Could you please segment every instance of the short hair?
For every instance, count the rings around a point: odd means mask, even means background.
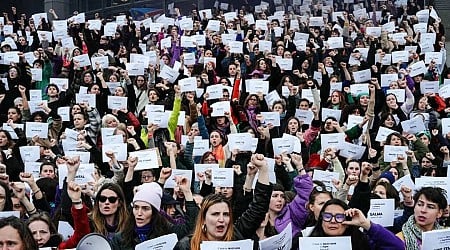
[[[439,208],[439,209],[443,209],[443,210],[447,208],[447,195],[445,190],[439,187],[423,187],[417,191],[413,198],[416,205],[418,201],[418,200],[421,195],[424,195],[426,199],[434,203],[438,204]]]

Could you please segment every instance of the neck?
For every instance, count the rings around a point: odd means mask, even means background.
[[[427,225],[423,226],[421,226],[416,223],[416,226],[421,230],[423,231],[421,232],[425,232],[432,231],[434,228],[434,223],[432,224]]]
[[[274,226],[275,224],[275,220],[278,215],[278,213],[274,211],[269,209],[269,220],[270,224]]]
[[[110,226],[114,226],[115,224],[115,215],[109,215],[107,216],[106,217],[106,223]]]

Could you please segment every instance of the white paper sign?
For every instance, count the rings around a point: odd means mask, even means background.
[[[222,250],[226,249],[239,250],[244,250],[253,249],[253,241],[249,239],[245,240],[235,241],[203,241],[200,245],[200,250]]]
[[[105,141],[102,147],[102,158],[103,162],[109,162],[110,158],[106,156],[106,152],[111,151],[113,152],[115,156],[118,161],[126,161],[127,159],[127,143],[113,144],[105,143]]]
[[[419,116],[409,120],[402,121],[401,124],[403,131],[411,134],[415,134],[426,130],[425,125],[423,119]]]
[[[234,169],[232,168],[213,168],[212,171],[212,182],[215,188],[216,187],[233,187],[234,185]]]
[[[394,199],[370,199],[370,208],[368,214],[368,219],[369,219],[373,222],[381,225],[385,227],[392,226],[393,226],[394,220],[394,215],[395,203]]]
[[[47,138],[48,136],[48,125],[47,123],[35,122],[27,122],[25,128],[26,128],[25,133],[26,131],[26,136],[27,138],[31,138],[36,135],[38,135],[40,139],[41,138]]]
[[[341,149],[342,148],[341,143],[345,141],[345,137],[346,137],[345,133],[332,133],[328,134],[322,134],[320,135],[321,139],[321,145],[322,149],[331,148]]]
[[[292,246],[292,226],[290,222],[281,233],[265,239],[259,241],[260,250],[273,250],[275,245],[277,250],[290,250]]]
[[[398,161],[398,156],[400,155],[404,157],[405,158],[407,157],[406,152],[408,149],[408,147],[406,146],[397,146],[385,145],[384,148],[384,162],[387,162]]]
[[[351,242],[351,237],[349,236],[345,236],[343,237],[299,237],[299,249],[316,250],[335,250],[352,249]]]
[[[447,249],[450,243],[450,229],[443,229],[439,230],[435,230],[424,232],[422,232],[422,250],[432,250],[443,249]]]
[[[178,236],[174,233],[166,235],[165,235],[146,241],[143,242],[135,246],[135,250],[173,250],[173,249],[178,241],[177,237]]]
[[[338,172],[323,171],[323,170],[314,169],[313,180],[317,180],[323,182],[325,186],[332,188],[333,191],[337,191],[336,190],[332,182],[333,179],[338,180],[339,180],[339,176],[340,177]]]
[[[172,172],[171,176],[167,179],[165,184],[164,187],[165,188],[175,188],[176,184],[175,180],[177,176],[178,177],[185,177],[189,180],[189,184],[192,178],[192,170],[185,170],[177,169],[173,169]]]
[[[20,149],[20,154],[23,161],[24,162],[35,162],[40,159],[40,147],[38,146],[22,146],[18,149]]]
[[[225,114],[225,112],[230,112],[230,102],[228,101],[220,101],[222,102],[217,102],[211,105],[213,112],[211,113],[211,117],[224,116]]]
[[[209,150],[209,140],[207,139],[202,140],[194,141],[193,157],[194,156],[201,156],[206,152]]]

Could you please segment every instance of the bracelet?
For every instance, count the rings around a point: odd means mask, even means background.
[[[82,204],[82,200],[78,200],[80,201],[72,201],[73,206],[74,205],[78,205]]]
[[[35,207],[30,211],[27,210],[28,214],[33,214],[37,212],[37,209]]]
[[[35,195],[40,192],[42,191],[39,189],[35,190],[37,191],[33,191],[33,195]]]

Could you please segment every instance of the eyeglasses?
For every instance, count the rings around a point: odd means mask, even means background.
[[[333,215],[332,213],[324,212],[322,214],[322,220],[326,222],[331,222],[334,217],[337,223],[341,223],[345,221],[346,219],[346,215],[341,213]]]
[[[322,187],[324,186],[315,186],[314,189],[318,192],[331,192],[332,190],[332,188],[328,186]]]
[[[155,177],[151,175],[142,175],[141,178],[142,179],[146,180]]]
[[[110,196],[112,197],[102,196],[103,195],[99,196],[98,200],[103,203],[106,202],[107,199],[110,203],[115,203],[118,199],[118,197],[114,197]]]
[[[249,101],[257,101],[257,99],[255,98],[250,98]]]

